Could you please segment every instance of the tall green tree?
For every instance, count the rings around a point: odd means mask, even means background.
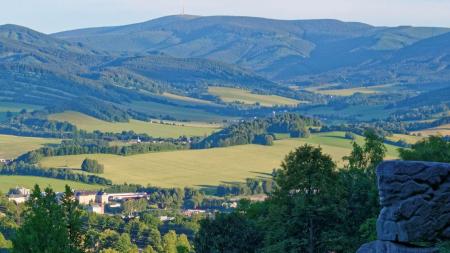
[[[386,149],[383,138],[379,136],[373,130],[369,130],[364,133],[365,138],[363,146],[353,142],[353,149],[350,155],[342,159],[349,161],[345,169],[341,170],[339,174],[339,182],[345,189],[346,208],[345,209],[346,221],[341,228],[346,233],[345,237],[347,244],[346,248],[353,251],[362,244],[372,240],[376,232],[374,228],[374,224],[379,213],[379,201],[378,190],[376,180],[376,168],[383,160],[386,154]]]
[[[64,221],[66,226],[69,242],[67,246],[69,252],[74,253],[79,253],[84,252],[83,236],[82,229],[81,209],[78,202],[75,198],[74,193],[67,184],[65,187],[65,191],[64,195],[62,199],[62,206],[64,214]]]
[[[405,160],[415,160],[426,161],[441,162],[450,163],[450,141],[446,140],[441,136],[430,136],[430,137],[416,143],[416,144],[412,145],[411,149],[401,149],[399,150],[401,158]]]
[[[353,148],[350,156],[344,157],[344,160],[348,161],[347,167],[351,169],[361,169],[365,171],[374,177],[375,175],[375,170],[376,166],[382,162],[386,154],[387,150],[384,144],[384,138],[380,136],[373,130],[369,129],[364,134],[365,140],[364,145],[360,146],[355,140],[353,143]]]
[[[177,253],[177,236],[175,232],[176,231],[171,230],[166,234],[164,235],[162,240],[163,248],[163,253]]]
[[[255,223],[249,219],[241,212],[235,212],[230,214],[219,214],[213,219],[208,219],[201,221],[201,227],[195,238],[195,249],[197,253],[232,253],[236,252],[243,253],[254,253],[262,244],[263,237],[262,236],[262,230],[258,230]]]
[[[273,194],[270,200],[270,209],[266,224],[265,252],[277,253],[294,252],[303,252],[314,253],[334,251],[340,251],[341,238],[337,230],[339,223],[343,221],[342,215],[344,206],[342,200],[342,194],[343,190],[338,183],[335,165],[330,156],[323,154],[320,147],[316,148],[309,145],[305,145],[298,148],[287,156],[275,178],[278,187]]]
[[[180,234],[177,239],[177,243],[176,248],[177,246],[177,252],[180,253],[187,253],[191,252],[191,246],[187,237],[185,234]]]
[[[13,241],[13,253],[41,253],[60,252],[62,253],[71,252],[67,245],[70,245],[67,225],[64,219],[65,214],[62,208],[57,202],[56,195],[50,188],[46,188],[44,193],[42,192],[38,185],[36,185],[27,204],[28,209],[25,214],[25,221],[18,231]]]

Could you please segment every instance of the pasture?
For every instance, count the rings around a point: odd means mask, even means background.
[[[202,104],[213,105],[214,103],[210,101],[206,100],[205,100],[183,96],[166,92],[165,92],[161,95],[163,96],[172,99],[180,101],[188,102],[196,104]]]
[[[200,108],[196,108],[188,107],[193,105],[193,103],[184,101],[181,99],[176,100],[174,99],[169,99],[175,104],[166,104],[154,102],[147,101],[143,102],[135,102],[127,104],[126,103],[124,107],[140,112],[155,116],[155,118],[159,117],[170,116],[180,121],[190,121],[213,122],[220,122],[225,119],[230,119],[230,117],[219,115],[205,110]],[[211,105],[216,106],[215,103]]]
[[[58,139],[43,138],[25,137],[9,135],[0,135],[0,158],[8,159],[12,159],[26,152],[37,149],[47,144],[52,144],[59,143],[62,141]]]
[[[0,112],[19,112],[23,109],[30,111],[41,109],[42,109],[42,106],[33,105],[17,103],[9,102],[0,102]]]
[[[350,96],[355,94],[356,93],[369,94],[382,93],[387,91],[391,91],[392,93],[393,85],[391,84],[379,85],[363,87],[347,88],[336,88],[336,85],[330,84],[326,84],[328,85],[321,85],[305,88],[305,90],[325,95],[338,96]]]
[[[17,186],[32,189],[37,183],[42,189],[48,186],[52,187],[56,191],[60,192],[65,190],[65,185],[69,185],[72,189],[79,190],[96,190],[102,187],[98,185],[92,185],[76,182],[56,179],[40,177],[28,176],[8,176],[0,175],[0,191],[4,193],[8,193],[9,189],[17,187]]]
[[[354,106],[348,106],[344,108],[340,109],[334,109],[327,106],[320,106],[312,108],[305,110],[305,113],[312,115],[321,115],[326,117],[328,116],[332,118],[335,116],[346,117],[350,117],[356,120],[360,120],[367,121],[374,119],[383,119],[388,117],[390,113],[394,112],[396,109],[387,109],[382,105],[356,105]]]
[[[198,123],[170,122],[159,123],[161,121],[148,122],[135,120],[131,120],[128,122],[109,122],[97,119],[93,117],[78,112],[66,111],[68,112],[53,114],[48,117],[53,120],[66,121],[75,125],[80,129],[90,131],[99,130],[103,132],[114,132],[119,133],[123,131],[133,131],[137,133],[144,133],[154,137],[176,138],[183,135],[190,137],[191,136],[202,136],[211,134],[213,132],[218,130],[218,124]]]
[[[273,95],[266,95],[254,94],[249,91],[241,89],[236,88],[220,87],[209,87],[208,92],[213,95],[220,97],[221,100],[227,103],[238,102],[252,105],[258,103],[262,106],[271,107],[279,105],[295,106],[302,102],[297,100],[279,96]]]
[[[387,137],[387,139],[393,141],[397,141],[402,140],[409,144],[414,144],[419,141],[423,139],[423,137],[411,135],[401,134],[393,134],[393,136]]]
[[[281,162],[288,153],[297,147],[308,143],[316,146],[320,145],[325,153],[330,154],[336,162],[342,165],[341,158],[351,152],[351,141],[344,138],[344,132],[318,133],[307,139],[286,139],[275,141],[273,146],[251,145],[245,145],[222,148],[199,150],[189,150],[143,154],[124,157],[120,156],[99,154],[95,155],[84,155],[53,157],[46,158],[40,162],[43,167],[56,167],[79,168],[83,160],[87,157],[95,159],[105,166],[105,174],[101,175],[110,179],[115,183],[136,183],[144,185],[149,184],[164,187],[181,187],[188,186],[199,187],[207,185],[216,185],[226,182],[232,182],[241,181],[247,178],[254,178],[271,172],[275,168],[279,168]],[[389,146],[388,158],[397,158],[397,148]],[[361,141],[363,137],[358,137],[357,142]]]
[[[445,136],[450,135],[450,124],[446,124],[435,128],[432,128],[414,132],[412,133],[415,134],[424,136],[439,135]]]

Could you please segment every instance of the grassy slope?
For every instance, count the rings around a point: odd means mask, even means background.
[[[43,108],[40,106],[25,104],[16,103],[8,102],[0,102],[0,112],[8,112],[6,111],[15,112],[19,112],[23,109],[30,110],[35,110]]]
[[[126,123],[115,123],[103,121],[77,112],[66,112],[50,115],[50,119],[69,122],[76,125],[78,128],[90,131],[98,130],[106,132],[119,132],[132,130],[137,133],[145,133],[151,136],[158,137],[178,137],[182,135],[191,136],[203,136],[217,130],[217,125],[180,123],[174,125],[172,124],[163,124],[132,120]]]
[[[76,190],[94,190],[102,187],[97,185],[92,185],[75,182],[55,179],[45,178],[41,177],[25,176],[0,176],[0,191],[4,193],[8,192],[9,189],[14,188],[18,186],[22,186],[28,188],[32,188],[36,183],[42,188],[50,186],[56,191],[64,191],[65,185],[69,185],[72,188]]]
[[[291,105],[295,106],[301,102],[293,99],[292,99],[274,95],[265,95],[253,94],[250,92],[242,89],[222,87],[209,87],[208,91],[212,94],[218,96],[225,102],[233,102],[238,101],[247,104],[254,104],[258,102],[263,106],[271,107],[277,105]]]
[[[432,128],[419,131],[412,133],[419,134],[419,133],[422,134],[423,136],[438,135],[444,135],[442,136],[450,135],[450,124],[446,124],[435,128]]]
[[[18,156],[24,153],[38,148],[45,144],[55,143],[59,143],[61,140],[56,139],[42,138],[27,137],[23,137],[8,135],[0,135],[0,158],[10,159]]]
[[[194,98],[189,97],[185,96],[182,96],[166,92],[162,94],[165,97],[181,101],[188,102],[196,104],[207,104],[211,105],[215,103],[212,102],[207,100],[205,100]]]
[[[201,109],[193,108],[189,108],[182,105],[178,106],[171,105],[153,102],[134,102],[130,104],[126,104],[126,107],[141,112],[156,116],[165,116],[167,115],[175,118],[178,120],[201,121],[204,122],[222,122],[223,119],[229,119],[229,117],[223,116],[206,111]],[[184,103],[187,104],[193,104],[191,103]]]
[[[393,109],[386,110],[384,105],[379,105],[369,106],[363,105],[361,106],[349,106],[343,109],[338,110],[334,110],[334,109],[327,106],[316,107],[305,111],[309,114],[316,115],[322,115],[326,116],[328,115],[333,116],[338,115],[344,117],[353,117],[358,120],[363,120],[382,119],[388,117],[391,112],[396,111]]]
[[[335,161],[341,161],[342,157],[349,154],[351,147],[350,141],[343,138],[344,133],[340,132],[318,134],[306,139],[288,139],[276,141],[274,146],[248,145],[236,146],[224,148],[155,153],[123,157],[111,155],[84,155],[46,158],[42,162],[42,166],[55,167],[69,167],[74,168],[79,167],[84,158],[89,157],[96,159],[105,166],[105,177],[112,179],[115,183],[137,183],[145,185],[149,184],[166,187],[179,186],[190,186],[215,185],[225,182],[240,181],[249,177],[258,177],[263,173],[267,173],[280,166],[282,159],[292,150],[305,143],[321,146],[325,152],[331,154]],[[395,147],[389,146],[389,158],[398,157]]]
[[[410,144],[414,144],[424,138],[422,137],[410,135],[400,134],[394,134],[394,135],[387,138],[388,139],[392,141],[397,141],[402,140]]]

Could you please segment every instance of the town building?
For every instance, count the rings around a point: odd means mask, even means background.
[[[92,203],[96,203],[97,197],[97,192],[81,191],[75,193],[75,199],[82,205],[88,205]]]
[[[102,205],[96,204],[92,204],[87,207],[87,211],[91,213],[102,214],[104,214],[104,206]]]

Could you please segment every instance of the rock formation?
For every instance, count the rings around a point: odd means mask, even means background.
[[[381,164],[377,169],[380,202],[382,209],[377,221],[377,241],[363,245],[357,253],[434,253],[439,251],[432,248],[420,248],[413,246],[413,242],[434,242],[440,239],[450,239],[450,164],[425,162],[401,161],[389,161]]]

